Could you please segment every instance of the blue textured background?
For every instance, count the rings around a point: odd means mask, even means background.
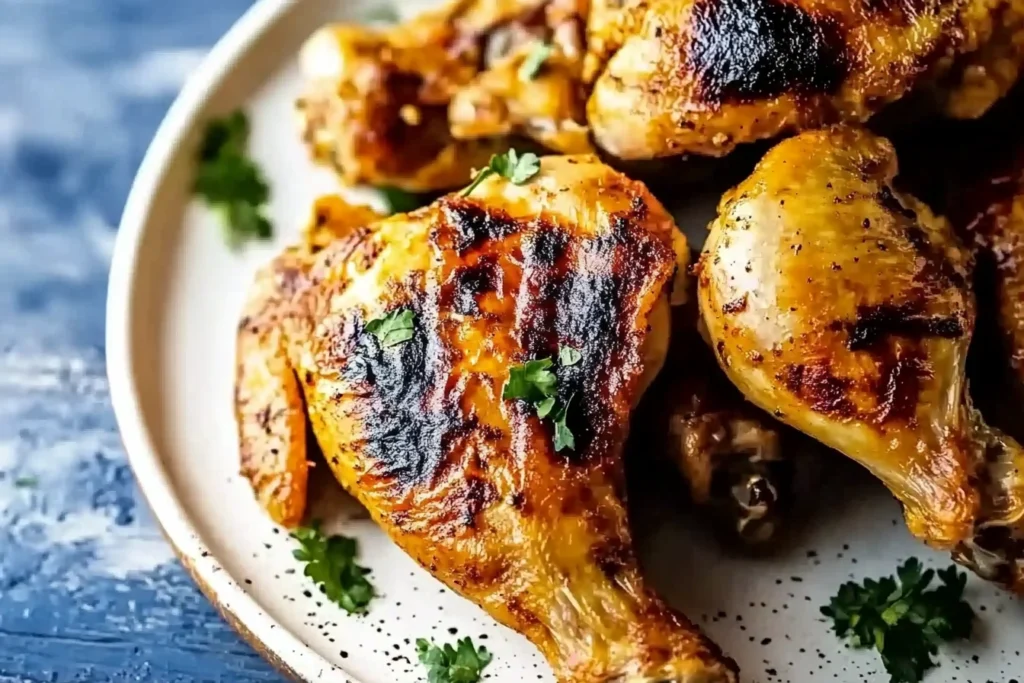
[[[120,445],[108,399],[103,357],[104,305],[108,263],[120,213],[137,166],[170,101],[209,47],[250,4],[250,0],[0,0],[0,683],[34,681],[210,681],[238,683],[281,680],[211,609],[172,557],[138,495]]]

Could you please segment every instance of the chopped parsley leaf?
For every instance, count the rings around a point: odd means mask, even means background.
[[[538,42],[533,47],[531,51],[523,61],[518,71],[518,76],[521,81],[531,81],[538,75],[544,64],[552,55],[554,50],[552,46],[548,43]]]
[[[382,348],[390,348],[410,340],[413,336],[415,328],[414,323],[415,314],[411,309],[397,309],[383,317],[374,319],[367,323],[365,329],[376,337],[380,343]]]

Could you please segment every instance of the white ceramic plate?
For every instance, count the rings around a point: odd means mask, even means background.
[[[316,195],[337,189],[330,174],[309,164],[294,128],[292,103],[301,90],[295,53],[305,38],[331,19],[359,20],[382,4],[368,0],[260,1],[218,44],[172,108],[146,156],[123,216],[111,275],[107,343],[111,391],[123,438],[142,491],[182,560],[210,598],[256,647],[295,679],[385,683],[425,680],[412,645],[418,636],[446,640],[470,634],[497,655],[487,672],[494,683],[553,680],[547,666],[523,638],[497,625],[480,610],[444,588],[387,540],[371,523],[351,513],[351,503],[334,487],[326,489],[317,504],[330,529],[359,537],[362,562],[372,567],[374,583],[382,593],[367,616],[354,617],[318,600],[291,554],[293,542],[264,516],[238,472],[237,447],[232,410],[234,333],[244,294],[256,268],[296,235]],[[912,540],[901,524],[899,509],[882,488],[850,466],[841,466],[822,483],[821,499],[792,542],[770,557],[751,558],[725,553],[704,529],[706,525],[674,508],[672,501],[638,501],[641,551],[654,584],[740,663],[745,681],[886,680],[874,653],[848,651],[829,631],[818,611],[844,580],[890,574],[899,562],[913,554],[936,566],[949,561]],[[253,122],[253,152],[269,176],[274,194],[269,210],[278,229],[276,242],[232,253],[224,245],[218,224],[190,198],[193,150],[205,119],[243,106]],[[1007,681],[1024,673],[1024,604],[972,579],[969,598],[982,616],[975,640],[945,651],[930,681]],[[681,225],[698,240],[716,198],[712,193],[680,214]],[[403,13],[422,5],[402,0]]]

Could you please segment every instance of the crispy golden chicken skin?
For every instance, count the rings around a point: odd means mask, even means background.
[[[586,78],[594,84],[588,107],[588,122],[600,147],[621,159],[643,159],[690,154],[722,156],[739,144],[835,122],[861,122],[918,86],[928,90],[952,116],[977,117],[1013,85],[1024,57],[1024,0],[911,0],[907,2],[872,2],[854,0],[826,3],[794,0],[597,0],[591,17]]]
[[[294,386],[282,380],[259,395],[266,407],[244,404],[239,409],[244,453],[265,451],[267,443],[286,453],[307,419],[332,471],[398,545],[442,581],[536,644],[564,683],[720,683],[735,681],[735,666],[689,622],[658,599],[642,581],[633,550],[624,503],[622,453],[630,412],[652,368],[660,367],[667,343],[666,309],[679,261],[685,262],[687,245],[668,214],[646,189],[587,156],[544,158],[540,174],[521,187],[492,176],[467,197],[451,195],[415,212],[336,231],[342,235],[299,270],[276,269],[279,301],[275,343],[246,347],[261,359],[240,358],[239,385],[244,387],[267,366],[292,373]],[[556,451],[551,420],[541,420],[532,405],[501,397],[512,366],[558,355],[562,345],[580,350],[579,363],[555,366],[558,399],[569,406],[566,423],[576,437],[573,447]],[[402,309],[414,312],[412,337],[388,347],[366,328],[369,321]],[[254,325],[248,318],[239,333],[245,339]],[[332,220],[321,203],[318,223]],[[268,299],[257,282],[255,301]]]
[[[518,136],[553,151],[569,154],[591,151],[585,120],[585,95],[580,78],[585,50],[584,31],[587,0],[451,0],[442,8],[396,26],[382,29],[351,25],[331,25],[319,31],[305,44],[300,59],[308,87],[298,106],[303,133],[315,159],[335,167],[344,182],[389,185],[416,192],[448,189],[467,183],[474,168],[485,166],[493,153],[504,151]],[[519,75],[524,63],[545,44],[551,51],[529,78]]]
[[[724,196],[700,263],[699,294],[701,312],[725,372],[749,399],[782,420],[861,463],[882,480],[903,504],[910,531],[935,547],[953,549],[957,558],[987,578],[1024,591],[1024,452],[1016,441],[988,427],[970,404],[964,381],[965,360],[975,321],[975,305],[968,283],[969,253],[956,238],[948,222],[931,214],[923,204],[891,188],[897,168],[893,147],[883,139],[850,127],[801,134],[773,148],[748,179]]]

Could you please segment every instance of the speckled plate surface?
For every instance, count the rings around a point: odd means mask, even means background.
[[[292,556],[293,542],[261,513],[238,469],[232,402],[234,332],[245,291],[256,268],[296,235],[314,197],[337,188],[331,175],[309,164],[293,125],[292,104],[300,89],[295,51],[312,31],[331,19],[358,20],[381,8],[381,2],[314,0],[291,2],[267,0],[256,5],[218,45],[190,81],[161,128],[138,175],[120,228],[110,283],[107,344],[111,390],[122,435],[140,486],[182,561],[213,602],[254,645],[284,671],[300,680],[399,683],[425,680],[412,645],[417,637],[481,639],[496,655],[487,679],[496,683],[553,680],[547,666],[523,638],[499,626],[477,608],[447,590],[388,541],[331,482],[323,482],[315,506],[328,529],[359,537],[362,561],[373,569],[373,580],[381,593],[367,616],[353,617],[319,599]],[[739,661],[745,682],[887,680],[873,652],[851,652],[832,636],[818,611],[844,580],[892,573],[898,563],[913,554],[936,566],[949,560],[920,546],[904,531],[898,507],[881,487],[852,466],[839,463],[827,470],[820,492],[788,542],[771,555],[752,558],[724,551],[699,520],[678,509],[668,496],[633,501],[644,562],[657,587]],[[274,195],[269,211],[278,229],[276,242],[233,253],[226,248],[214,218],[190,200],[191,154],[205,119],[243,105],[253,122],[253,151],[270,178]],[[969,644],[946,650],[930,681],[1006,681],[1024,677],[1024,604],[972,579],[969,597],[981,616],[977,637]],[[680,224],[699,241],[717,193],[708,193],[680,211]],[[411,12],[422,3],[402,2],[403,12]]]

